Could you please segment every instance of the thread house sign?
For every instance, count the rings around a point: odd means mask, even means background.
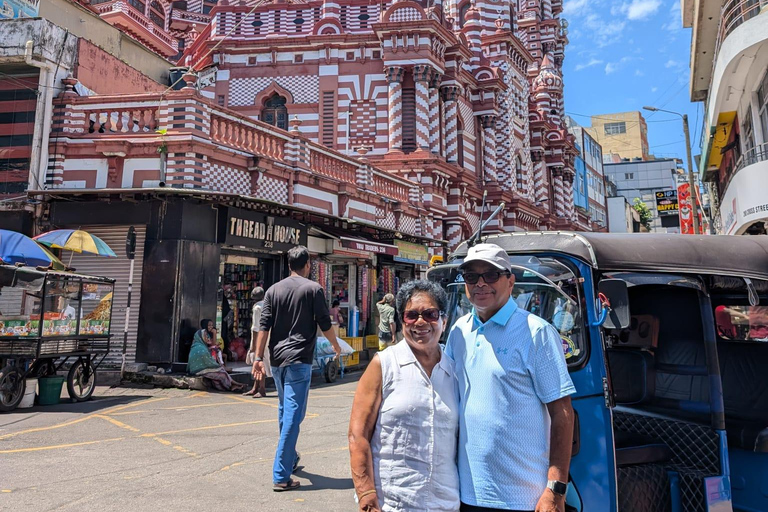
[[[224,233],[223,243],[227,245],[248,247],[273,251],[286,251],[298,245],[307,245],[307,227],[293,220],[230,207],[226,216],[221,217],[225,222],[224,226],[220,225],[220,233]]]

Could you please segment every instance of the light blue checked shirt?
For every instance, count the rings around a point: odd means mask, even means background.
[[[458,462],[462,502],[476,506],[517,510],[533,510],[546,487],[549,464],[550,419],[546,404],[574,393],[575,389],[568,373],[560,337],[556,329],[539,317],[519,308],[513,297],[484,324],[474,311],[462,317],[454,325],[447,340],[446,353],[454,359],[460,398],[460,424]]]

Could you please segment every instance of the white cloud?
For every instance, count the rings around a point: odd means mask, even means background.
[[[670,69],[668,68],[678,67],[680,64],[676,61],[671,59],[667,61],[664,67]]]
[[[607,63],[605,67],[605,75],[609,75],[613,73],[617,70],[617,68],[616,64],[612,63]]]
[[[563,11],[566,16],[577,16],[582,14],[586,12],[590,5],[590,0],[565,0]]]
[[[636,75],[634,76],[640,77],[644,76],[644,72],[639,69],[636,69],[634,74]]]
[[[589,61],[590,62],[577,64],[575,67],[575,71],[580,71],[587,68],[597,65],[601,64],[604,62],[602,60],[594,59],[594,58]]]
[[[583,28],[590,32],[597,47],[602,48],[618,41],[620,36],[624,30],[626,23],[623,21],[610,20],[606,21],[597,14],[591,13],[582,22]]]
[[[629,4],[625,3],[619,6],[612,7],[611,12],[615,15],[622,14],[626,16],[628,20],[633,21],[645,20],[646,19],[657,12],[662,3],[661,0],[632,0]]]
[[[671,32],[675,32],[682,29],[682,22],[680,0],[674,0],[669,11],[670,17],[668,18],[668,22],[662,25],[663,29]]]
[[[652,93],[654,93],[658,91],[658,87],[652,87],[651,90]]]

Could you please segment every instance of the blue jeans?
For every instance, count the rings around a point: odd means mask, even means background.
[[[273,378],[276,386],[279,400],[278,417],[280,435],[273,467],[273,484],[290,482],[293,466],[297,457],[296,446],[300,430],[300,425],[305,417],[311,378],[312,368],[310,364],[298,363],[283,367],[272,367]]]

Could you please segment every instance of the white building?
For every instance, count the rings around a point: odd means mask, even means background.
[[[693,101],[705,101],[706,109],[700,169],[705,181],[710,182],[714,226],[719,234],[764,234],[768,218],[768,2],[736,0],[682,0],[683,26],[693,28],[692,37],[690,94]]]

